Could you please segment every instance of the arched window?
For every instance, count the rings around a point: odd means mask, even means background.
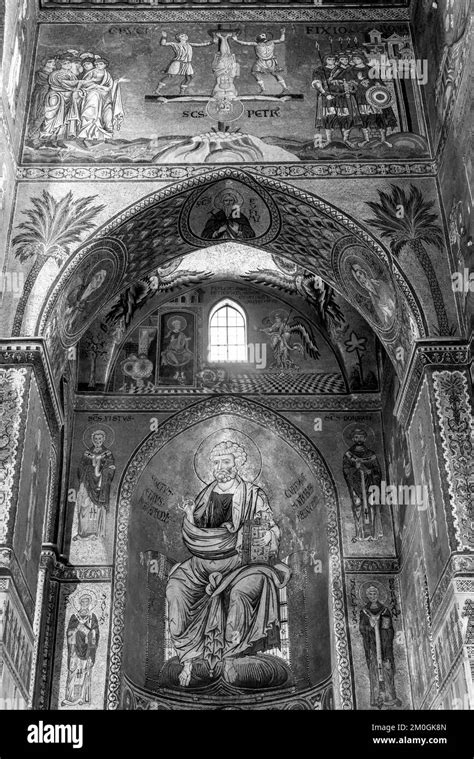
[[[209,318],[209,362],[232,362],[247,361],[247,329],[245,313],[239,305],[230,299],[227,299],[218,303],[211,311]]]

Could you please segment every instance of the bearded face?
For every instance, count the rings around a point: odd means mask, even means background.
[[[225,194],[223,197],[223,207],[226,215],[230,215],[233,209],[237,204],[237,200],[235,196],[231,194]]]
[[[364,446],[365,444],[366,437],[364,433],[355,433],[352,439],[353,439],[354,444],[359,447]]]
[[[213,474],[218,483],[223,483],[234,480],[238,472],[234,457],[232,454],[225,454],[221,455],[216,455],[212,460],[213,470]]]
[[[105,437],[103,434],[97,433],[92,436],[92,440],[95,450],[99,450],[104,443],[105,441]]]
[[[80,597],[79,604],[80,608],[79,609],[79,614],[83,617],[88,616],[90,609],[91,600],[89,596],[85,596],[81,598]]]

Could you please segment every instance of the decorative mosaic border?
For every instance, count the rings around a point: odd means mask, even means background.
[[[51,572],[56,562],[56,553],[50,549],[41,551],[39,572],[44,571],[44,578],[42,620],[43,636],[39,643],[38,650],[38,657],[41,661],[41,665],[37,669],[37,685],[34,695],[34,708],[47,709],[49,702],[51,674],[54,655],[55,628],[58,594],[58,582],[51,582]]]
[[[407,301],[410,309],[414,317],[421,337],[426,337],[429,332],[428,326],[422,310],[415,294],[410,287],[404,277],[398,262],[394,257],[392,273],[395,281],[397,282]]]
[[[428,634],[434,674],[434,683],[437,694],[439,694],[440,684],[440,678],[434,643],[433,626],[433,616],[426,571],[425,559],[422,560],[423,569],[424,591],[424,599],[425,611],[428,624]]]
[[[448,484],[456,540],[459,549],[474,550],[473,510],[472,497],[472,484],[474,480],[474,457],[473,453],[474,431],[474,419],[471,411],[466,373],[458,371],[434,371],[433,376],[433,384],[445,466]]]
[[[430,601],[433,621],[433,626],[436,630],[438,634],[440,628],[444,624],[446,609],[452,603],[454,587],[452,581],[453,577],[452,564],[450,559],[447,564],[442,573],[442,578],[437,587]]]
[[[333,688],[332,678],[331,677],[310,690],[297,692],[292,695],[267,697],[264,702],[252,702],[250,709],[254,711],[269,710],[293,710],[320,711],[327,710]],[[183,694],[180,700],[164,698],[159,693],[151,693],[145,689],[138,686],[124,675],[124,696],[123,701],[128,701],[128,709],[139,711],[171,710],[208,709],[207,705],[196,701],[196,696],[191,694]],[[249,710],[249,706],[245,704],[233,704],[231,709],[241,711]]]
[[[61,582],[87,582],[96,581],[98,582],[111,581],[113,574],[113,568],[111,565],[85,566],[67,566],[57,561],[52,572],[52,578]]]
[[[467,593],[474,594],[474,578],[457,578],[455,582],[455,588],[456,592],[461,593]]]
[[[453,569],[454,573],[461,573],[465,574],[472,573],[474,574],[474,555],[464,554],[452,556],[452,561]]]
[[[240,398],[215,398],[203,402],[172,417],[146,439],[129,463],[122,477],[118,500],[115,558],[115,572],[112,599],[112,622],[110,659],[107,688],[107,709],[119,709],[123,644],[124,620],[127,587],[128,561],[127,549],[128,543],[128,527],[132,494],[141,474],[150,460],[166,443],[191,426],[205,419],[222,414],[235,414],[263,425],[293,446],[310,468],[314,470],[320,481],[328,511],[328,536],[330,579],[332,595],[335,646],[340,686],[340,701],[342,709],[353,709],[353,701],[343,587],[343,568],[341,562],[341,539],[338,518],[338,507],[333,483],[329,472],[312,443],[291,423],[261,406]]]
[[[117,397],[76,395],[74,410],[87,412],[102,411],[119,412],[127,411],[163,413],[180,411],[192,405],[217,396],[217,394],[208,393],[200,395],[173,397],[144,395],[140,396],[115,396]],[[315,395],[308,398],[296,396],[289,397],[261,396],[244,395],[247,400],[257,402],[278,411],[337,411],[341,412],[356,411],[381,411],[381,400],[379,394],[368,393],[352,396],[352,395],[337,397]],[[94,421],[101,422],[107,422],[101,416]]]
[[[58,463],[59,454],[56,449],[52,446],[53,448],[50,460],[51,464],[47,493],[48,495],[46,507],[47,511],[43,537],[43,543],[53,544],[55,527],[56,515],[59,508]]]
[[[55,446],[55,435],[63,424],[63,417],[56,391],[52,378],[52,373],[43,338],[33,337],[26,340],[11,338],[0,338],[0,365],[29,365],[33,367],[41,398],[45,411],[52,438]]]
[[[432,597],[431,606],[434,617],[438,612],[445,598],[452,579],[453,578],[452,567],[449,562],[444,572]]]
[[[451,511],[448,507],[450,497],[446,477],[443,476],[443,458],[440,450],[438,422],[434,405],[434,401],[432,393],[432,379],[425,373],[414,409],[414,415],[421,406],[423,397],[427,405],[426,410],[434,437],[434,459],[432,462],[436,470],[442,498],[442,517],[444,517],[444,526],[449,548],[452,551],[457,549],[453,519]]]
[[[455,365],[469,365],[470,359],[470,349],[469,344],[458,339],[440,338],[436,339],[428,339],[417,342],[411,358],[410,364],[407,370],[404,384],[395,404],[395,414],[404,427],[408,426],[419,394],[426,366]]]
[[[1,437],[8,439],[8,447],[2,459],[0,470],[0,499],[1,503],[0,516],[0,543],[7,542],[10,517],[10,512],[13,500],[13,489],[16,477],[16,468],[21,427],[21,420],[26,388],[27,368],[6,368],[0,367],[0,385],[2,392],[2,414],[0,422]]]
[[[452,580],[458,582],[469,583],[469,590],[465,591],[455,588],[460,592],[474,592],[474,578],[458,577],[458,574],[467,575],[474,572],[474,555],[464,554],[459,554],[451,557],[446,566],[435,590],[432,596],[431,605],[433,616],[434,617],[438,614]]]
[[[38,576],[35,607],[33,623],[33,630],[34,642],[29,691],[28,708],[33,708],[35,693],[36,671],[40,648],[40,636],[41,624],[43,613],[43,605],[45,593],[46,574],[47,572],[46,567],[40,562],[40,566],[38,572]]]
[[[166,5],[159,8],[147,9],[106,9],[102,10],[90,9],[41,9],[36,19],[41,23],[140,23],[209,22],[257,21],[262,22],[335,21],[410,21],[411,12],[409,7],[387,8],[317,7],[281,8],[222,8],[170,9]]]
[[[17,166],[16,177],[18,181],[63,181],[68,182],[76,180],[85,181],[167,181],[179,179],[188,179],[209,172],[209,165],[138,165],[134,164],[92,165],[32,165]],[[437,165],[435,161],[428,160],[420,162],[353,162],[335,163],[331,162],[317,163],[305,162],[293,163],[281,163],[245,164],[246,170],[271,178],[286,178],[296,180],[326,177],[335,179],[388,177],[437,176]]]
[[[400,573],[400,564],[398,558],[387,558],[344,558],[343,562],[345,573],[356,573],[360,574],[367,573]]]

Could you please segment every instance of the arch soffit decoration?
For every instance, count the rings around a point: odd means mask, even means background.
[[[141,326],[158,307],[165,309],[168,306],[174,305],[174,299],[179,295],[179,291],[171,293],[157,293],[133,318],[119,342],[114,342],[112,335],[109,344],[112,348],[110,359],[106,373],[105,386],[108,387],[120,357],[121,350],[128,340],[130,335],[137,327]],[[341,355],[336,349],[323,325],[314,320],[310,320],[313,328],[317,334],[319,339],[323,341],[334,358],[348,393],[349,391],[348,374]],[[281,303],[282,308],[292,308],[293,312],[304,319],[308,319],[308,315],[294,305],[290,306],[283,295],[272,291],[272,297]],[[246,288],[262,292],[262,286],[253,284],[249,282],[245,282]],[[217,297],[213,308],[228,298]],[[216,283],[228,283],[233,280],[224,279],[216,278]],[[248,321],[248,315],[246,309],[240,306],[246,315]]]
[[[39,315],[35,335],[44,334],[46,325],[64,289],[77,273],[81,264],[93,249],[97,250],[100,244],[112,245],[123,250],[122,277],[111,282],[108,290],[101,299],[100,309],[133,282],[176,258],[197,249],[182,237],[180,218],[183,206],[196,189],[201,191],[225,179],[249,186],[266,201],[276,215],[261,247],[265,250],[295,262],[323,279],[346,299],[363,317],[367,316],[336,275],[333,256],[330,251],[325,257],[318,253],[318,238],[321,232],[321,225],[326,225],[333,237],[332,250],[337,246],[338,257],[349,247],[356,245],[377,259],[390,273],[393,285],[401,302],[413,313],[421,338],[428,334],[426,319],[417,297],[398,266],[383,245],[347,214],[313,194],[276,180],[254,175],[238,169],[225,168],[211,171],[200,176],[176,183],[142,198],[101,227],[76,252],[52,285]],[[399,327],[388,334],[374,327],[375,332],[390,354],[390,346],[394,347],[399,331]],[[95,310],[81,332],[85,331],[96,315]],[[216,241],[202,240],[201,247],[205,248]],[[140,221],[147,221],[140,231]],[[254,240],[248,240],[248,244],[255,246]]]
[[[313,442],[287,419],[255,401],[237,397],[221,396],[203,400],[171,416],[156,431],[149,434],[136,449],[121,477],[118,490],[115,548],[115,574],[112,604],[111,648],[109,652],[109,668],[107,676],[107,709],[119,709],[121,684],[125,610],[127,594],[128,562],[128,531],[132,496],[141,475],[150,461],[168,442],[191,427],[216,416],[233,415],[265,425],[267,429],[295,448],[300,456],[319,479],[327,511],[327,528],[329,563],[329,582],[333,615],[333,631],[335,646],[339,708],[353,709],[353,694],[345,610],[341,539],[339,520],[339,508],[335,483],[326,462]]]

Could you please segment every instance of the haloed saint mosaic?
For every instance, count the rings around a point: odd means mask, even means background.
[[[125,608],[126,625],[146,644],[147,657],[142,676],[149,692],[200,692],[204,699],[240,697],[249,700],[257,691],[281,699],[300,689],[322,694],[330,674],[328,597],[331,592],[328,572],[327,503],[329,483],[317,479],[303,458],[282,438],[237,415],[225,414],[199,423],[172,438],[153,455],[151,446],[138,455],[129,525],[130,561],[128,583],[136,589]],[[126,637],[124,658],[131,664],[135,657]],[[143,468],[143,454],[149,461]]]

